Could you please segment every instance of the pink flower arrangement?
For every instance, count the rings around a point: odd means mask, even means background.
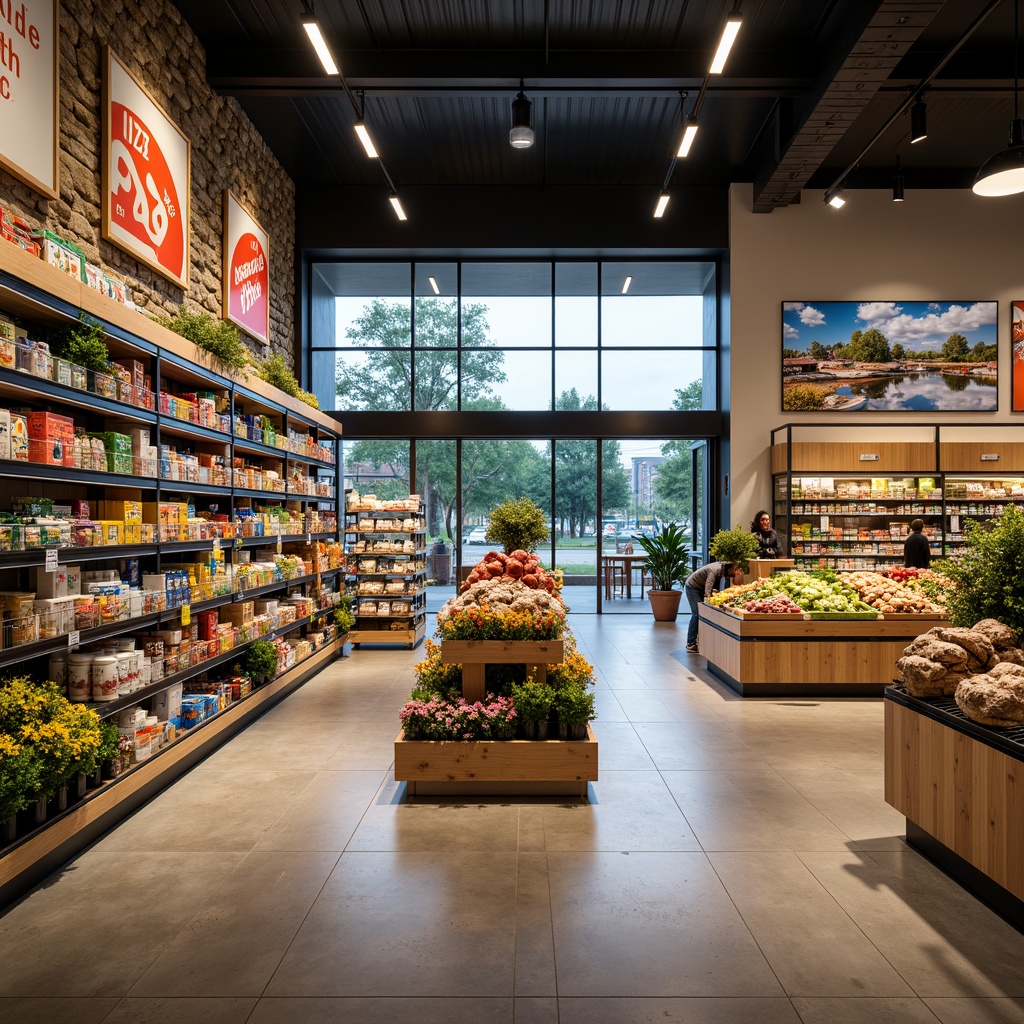
[[[405,738],[416,740],[454,740],[509,739],[514,736],[516,727],[516,712],[511,698],[487,694],[484,702],[468,703],[463,697],[454,702],[435,696],[428,700],[409,700],[399,712]]]

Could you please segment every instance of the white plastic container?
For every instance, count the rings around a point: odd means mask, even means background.
[[[97,702],[108,702],[118,699],[120,682],[117,656],[107,654],[96,656],[92,661],[92,692],[93,700]]]
[[[68,699],[73,702],[87,702],[93,697],[91,673],[92,656],[85,654],[71,654],[67,657],[66,670]]]

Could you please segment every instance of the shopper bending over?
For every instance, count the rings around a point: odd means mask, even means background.
[[[720,580],[728,580],[730,585],[738,585],[743,582],[744,570],[732,563],[712,562],[696,570],[685,581],[684,589],[690,608],[690,617],[687,635],[686,650],[693,653],[698,652],[698,628],[699,624],[698,605],[702,600],[706,601],[718,587]]]
[[[906,567],[926,568],[930,567],[930,548],[928,538],[923,533],[924,521],[917,517],[910,524],[911,531],[905,542],[904,549],[904,563]]]
[[[757,558],[779,558],[781,547],[777,532],[771,526],[770,514],[764,510],[759,510],[751,523],[751,531],[757,539],[759,546]]]

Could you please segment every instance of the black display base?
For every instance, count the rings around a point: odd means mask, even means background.
[[[1024,932],[1024,901],[1005,889],[914,822],[906,818],[906,836],[908,844],[920,852],[965,888],[984,902],[995,912],[1019,931]]]

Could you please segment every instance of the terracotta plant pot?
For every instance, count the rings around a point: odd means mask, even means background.
[[[679,606],[682,596],[682,590],[670,590],[666,591],[650,590],[648,594],[655,621],[675,621],[677,617]]]

